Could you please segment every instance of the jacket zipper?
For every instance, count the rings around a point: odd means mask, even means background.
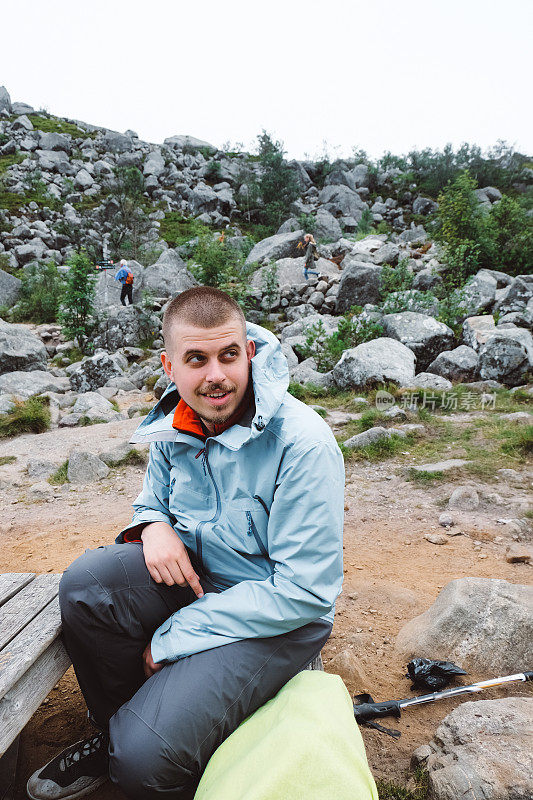
[[[199,563],[203,568],[202,557],[202,541],[201,536],[203,528],[206,524],[216,522],[220,516],[221,509],[220,494],[209,465],[207,453],[208,442],[206,441],[205,446],[202,451],[199,452],[196,457],[202,455],[202,461],[204,470],[204,474],[208,474],[214,486],[216,495],[216,510],[214,515],[211,519],[200,522],[197,527],[195,533],[197,556]]]
[[[261,552],[263,556],[269,559],[268,553],[260,537],[255,525],[251,512],[247,510],[246,515],[248,522],[248,535],[253,535]]]

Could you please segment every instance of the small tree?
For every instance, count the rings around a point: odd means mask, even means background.
[[[298,186],[294,172],[284,159],[284,152],[282,142],[272,140],[271,136],[265,130],[258,136],[259,150],[259,162],[261,170],[259,181],[259,189],[264,205],[264,222],[276,229],[289,214],[290,205],[298,195]]]
[[[533,262],[533,220],[526,213],[517,200],[508,196],[504,195],[500,201],[492,206],[487,222],[488,231],[492,241],[492,248],[493,264],[497,265],[497,268],[513,275],[525,274]]]
[[[445,259],[448,268],[445,279],[450,288],[462,285],[467,277],[477,271],[482,244],[484,221],[479,201],[475,194],[476,182],[466,170],[444,189],[438,198],[439,205],[438,216],[440,225],[437,236],[444,244]]]
[[[65,281],[52,260],[45,263],[39,262],[28,266],[22,273],[21,277],[22,283],[21,287],[20,298],[14,309],[13,316],[16,321],[29,321],[38,323],[55,322],[63,294]]]
[[[66,279],[64,298],[60,310],[59,319],[63,327],[64,334],[69,338],[77,338],[80,349],[84,352],[89,352],[92,344],[89,340],[95,326],[94,309],[95,282],[96,276],[94,268],[85,251],[74,252],[66,262],[69,269]]]
[[[114,167],[113,178],[108,181],[105,187],[112,202],[108,208],[114,208],[115,212],[111,219],[113,228],[110,237],[110,243],[116,255],[128,256],[136,260],[140,257],[147,242],[147,236],[150,229],[150,221],[144,207],[144,193],[145,187],[143,175],[137,167]]]

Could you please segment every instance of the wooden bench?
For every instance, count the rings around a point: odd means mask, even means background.
[[[0,800],[6,800],[11,797],[18,753],[18,735],[71,663],[60,638],[61,623],[58,600],[58,586],[61,575],[55,574],[37,575],[33,573],[0,573]]]

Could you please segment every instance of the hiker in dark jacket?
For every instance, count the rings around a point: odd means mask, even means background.
[[[122,285],[122,288],[120,298],[122,305],[126,305],[126,297],[129,301],[129,305],[133,304],[133,298],[132,296],[134,276],[125,259],[120,260],[120,268],[115,276],[115,280],[119,281]]]
[[[303,272],[305,278],[307,281],[310,274],[319,275],[318,271],[314,270],[315,262],[318,258],[316,243],[312,234],[309,233],[304,235],[305,259]]]

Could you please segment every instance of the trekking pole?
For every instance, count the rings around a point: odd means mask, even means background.
[[[374,702],[369,695],[360,695],[361,698],[369,699],[369,702],[354,703],[354,713],[357,723],[364,724],[376,719],[386,717],[400,717],[402,709],[412,706],[433,702],[443,699],[464,694],[476,693],[488,688],[514,682],[527,682],[533,680],[533,671],[526,672],[490,679],[465,686],[461,686],[437,692],[396,701],[387,701],[379,703]]]

